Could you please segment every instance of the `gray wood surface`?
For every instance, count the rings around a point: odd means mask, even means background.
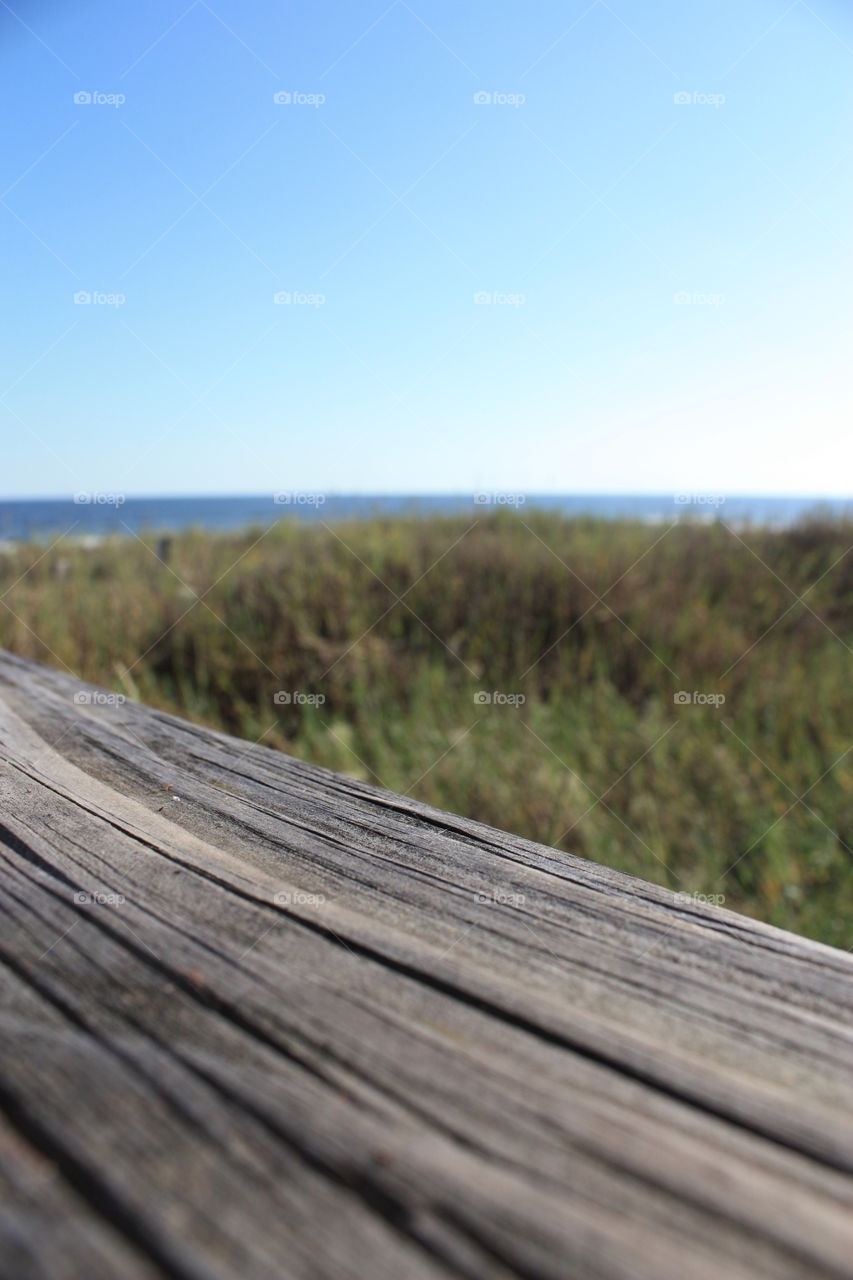
[[[71,677],[0,653],[0,909],[3,913],[0,1096],[0,1274],[8,1280],[304,1277],[400,1280],[446,1277],[676,1278],[853,1277],[853,957],[717,908],[682,902],[667,890],[133,704],[74,700],[93,691]]]

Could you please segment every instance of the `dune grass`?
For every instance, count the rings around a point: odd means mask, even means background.
[[[811,522],[783,532],[688,523],[669,528],[523,513],[456,519],[374,521],[326,528],[286,522],[265,533],[176,535],[161,563],[156,537],[114,539],[94,547],[25,545],[0,554],[0,644],[157,706],[680,890],[723,897],[727,906],[838,946],[853,947],[853,551],[853,524]]]

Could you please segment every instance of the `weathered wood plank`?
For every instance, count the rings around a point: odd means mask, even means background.
[[[0,908],[4,912],[1,1107],[18,1147],[56,1170],[42,1205],[0,1153],[0,1173],[13,1189],[12,1210],[0,1218],[0,1242],[17,1249],[14,1276],[89,1275],[252,1276],[853,1277],[853,957],[718,909],[685,904],[663,889],[132,704],[78,704],[74,678],[0,654]]]

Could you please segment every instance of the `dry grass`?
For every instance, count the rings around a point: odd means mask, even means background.
[[[782,532],[753,530],[738,536],[721,525],[662,527],[527,515],[479,520],[381,521],[326,528],[286,523],[267,533],[218,536],[195,533],[173,538],[168,568],[151,553],[157,539],[109,541],[94,549],[22,547],[0,558],[0,644],[159,706],[426,800],[677,888],[725,896],[727,905],[840,946],[853,946],[853,688],[850,680],[853,621],[853,525],[813,523]],[[724,706],[673,704],[680,689],[726,697]],[[524,705],[477,703],[476,691],[524,694]],[[275,702],[276,691],[323,696],[323,704]]]

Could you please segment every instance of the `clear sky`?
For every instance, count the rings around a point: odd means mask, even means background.
[[[131,494],[249,492],[294,488],[355,492],[594,491],[850,494],[853,490],[851,243],[853,239],[853,12],[843,0],[589,0],[90,0],[0,2],[0,216],[4,334],[0,352],[0,496],[45,496],[99,490]]]

